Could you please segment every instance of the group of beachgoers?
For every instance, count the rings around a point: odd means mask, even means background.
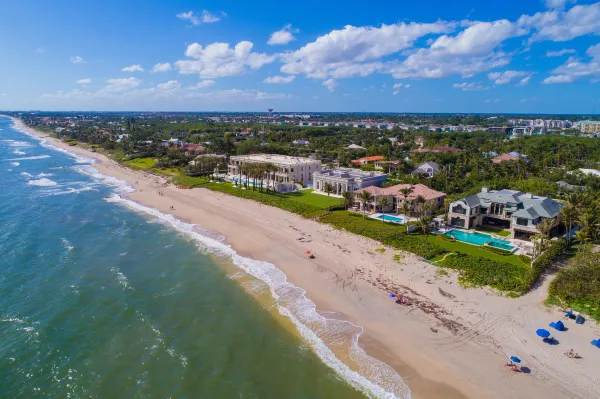
[[[388,296],[390,296],[390,298],[395,299],[395,303],[397,304],[409,306],[411,306],[414,304],[409,300],[411,299],[407,297],[402,294],[396,294],[392,293]]]

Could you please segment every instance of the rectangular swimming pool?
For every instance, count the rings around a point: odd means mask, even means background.
[[[490,246],[508,251],[511,251],[515,248],[506,240],[498,239],[491,236],[487,234],[476,232],[468,232],[460,230],[453,229],[445,233],[444,236],[455,238],[456,240],[464,242],[475,245],[482,246],[487,243]]]
[[[388,222],[396,223],[401,224],[403,223],[403,218],[391,215],[380,215],[376,217],[377,219],[382,220]]]

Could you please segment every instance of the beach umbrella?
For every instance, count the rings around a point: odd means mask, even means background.
[[[512,362],[516,364],[520,364],[521,363],[521,359],[515,356],[511,356],[510,355],[509,360]]]
[[[547,338],[551,335],[549,331],[544,329],[538,329],[536,332],[537,335],[543,338]]]
[[[599,348],[600,348],[600,339],[596,340],[591,341],[591,344]]]
[[[396,294],[390,293],[389,296],[391,298],[395,298],[396,296]]]

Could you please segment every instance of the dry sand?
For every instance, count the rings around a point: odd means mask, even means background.
[[[255,202],[203,189],[182,190],[155,176],[126,168],[103,156],[47,138],[57,146],[96,160],[95,168],[103,174],[127,181],[137,190],[129,196],[135,201],[222,234],[238,253],[256,259],[271,262],[286,274],[290,282],[305,289],[319,310],[335,312],[365,330],[358,343],[368,354],[390,365],[402,376],[416,398],[600,398],[600,350],[589,345],[592,338],[600,338],[600,329],[592,320],[583,325],[565,322],[570,331],[554,333],[560,345],[545,345],[534,333],[537,328],[548,328],[548,322],[559,320],[563,314],[557,309],[548,309],[542,305],[549,281],[545,281],[531,293],[516,299],[504,298],[488,289],[463,289],[457,284],[456,275],[442,276],[436,274],[437,268],[411,254],[387,248],[383,254],[374,250],[384,247],[378,242],[335,229],[276,208],[261,205]],[[529,373],[513,373],[505,365],[508,355],[519,355]],[[390,292],[404,293],[417,305],[412,308],[396,304],[387,297]],[[571,360],[562,354],[571,347],[583,358]],[[302,254],[308,249],[317,255],[315,260],[309,260]],[[402,259],[399,263],[393,259],[394,254],[401,254]],[[304,236],[309,243],[297,241]]]

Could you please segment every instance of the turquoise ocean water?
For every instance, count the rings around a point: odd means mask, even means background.
[[[330,398],[409,397],[409,392],[400,378],[389,367],[366,356],[355,344],[361,329],[346,322],[323,317],[303,295],[303,291],[286,283],[284,275],[271,265],[238,256],[219,235],[179,221],[115,196],[132,189],[124,183],[98,174],[86,160],[69,155],[14,129],[11,119],[0,118],[0,398]]]

